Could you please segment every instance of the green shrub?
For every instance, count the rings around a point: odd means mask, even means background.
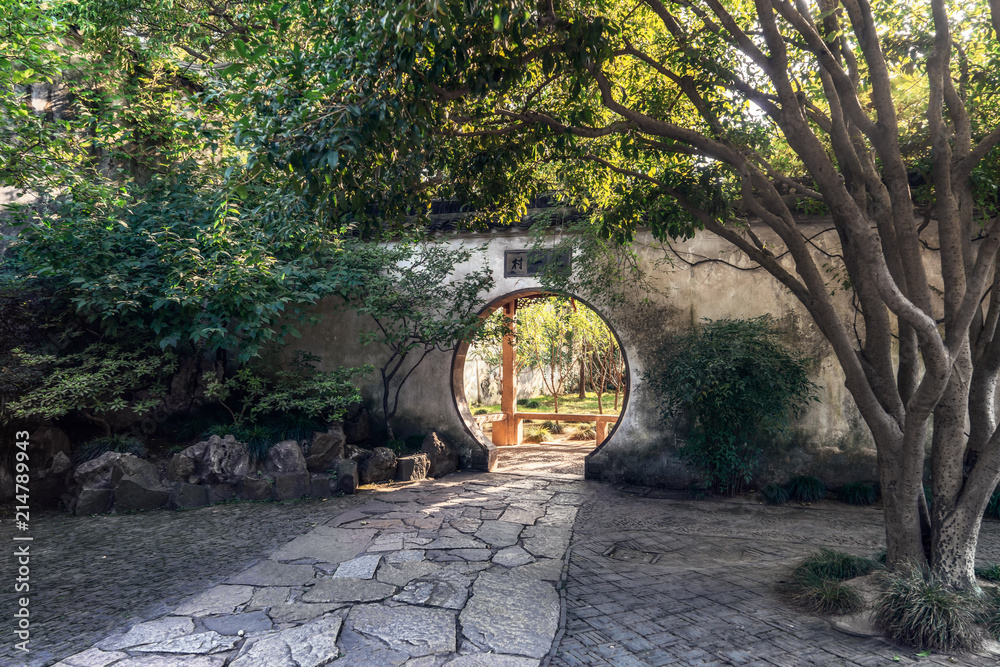
[[[822,579],[840,581],[866,575],[883,568],[876,560],[829,549],[822,549],[805,558],[795,570],[795,578],[802,578],[818,577]]]
[[[1000,563],[989,563],[983,568],[977,568],[975,572],[976,576],[991,581],[1000,582]]]
[[[761,492],[766,501],[769,505],[779,505],[783,504],[789,500],[789,495],[788,491],[783,485],[773,482],[762,487]]]
[[[811,476],[794,476],[786,485],[790,498],[800,502],[815,502],[825,497],[827,490],[822,481],[815,477]]]
[[[547,429],[553,434],[562,434],[565,430],[565,428],[561,422],[548,420],[542,422],[542,426]]]
[[[532,424],[524,428],[523,442],[542,442],[549,439],[551,436],[551,432],[541,424]]]
[[[143,459],[148,455],[145,445],[139,440],[133,436],[119,434],[117,435],[103,436],[90,440],[79,447],[73,454],[73,460],[77,464],[92,460],[108,452],[116,452],[122,454],[131,454]]]
[[[576,427],[576,428],[569,438],[572,440],[592,440],[596,439],[596,428],[592,425],[584,423]]]
[[[772,317],[764,316],[747,320],[707,320],[702,329],[676,336],[661,350],[657,362],[645,378],[661,399],[663,420],[671,421],[686,411],[693,423],[686,444],[679,451],[683,459],[703,473],[707,487],[730,495],[741,492],[750,483],[763,444],[787,427],[790,417],[816,398],[806,372],[806,360],[792,355],[777,342],[778,332]]]
[[[849,504],[859,506],[865,506],[874,504],[878,495],[878,486],[870,482],[856,481],[843,485],[838,492],[842,500]]]
[[[524,406],[530,409],[540,409],[541,405],[540,401],[532,399],[526,402]]]
[[[489,410],[485,408],[479,408],[474,411],[473,415],[480,415],[489,414]]]
[[[985,511],[984,516],[991,518],[1000,519],[1000,486],[998,486],[992,494]]]
[[[358,375],[370,371],[370,367],[342,368],[327,372],[317,370],[318,357],[302,351],[296,351],[293,359],[286,367],[275,369],[257,358],[239,369],[232,377],[225,379],[206,377],[206,396],[228,412],[234,424],[261,421],[272,415],[294,415],[296,419],[306,419],[325,424],[340,419],[351,404],[360,401],[360,395],[351,380]]]
[[[977,613],[981,608],[977,601],[967,595],[954,591],[931,575],[914,570],[907,573],[887,575],[886,588],[875,605],[872,617],[875,626],[890,639],[920,650],[931,650],[969,652],[979,648],[983,640],[983,633],[976,623]]]
[[[792,595],[795,601],[812,611],[825,614],[844,615],[857,613],[863,610],[865,606],[863,598],[855,588],[841,581],[827,579],[814,575],[808,575],[796,579],[792,586]]]
[[[516,400],[516,404],[519,406],[525,407],[528,405],[529,399],[525,398],[520,398]]]
[[[312,438],[314,433],[326,431],[330,422],[325,422],[315,417],[293,412],[270,415],[260,420],[275,431],[278,441],[287,440],[295,440],[301,442]]]

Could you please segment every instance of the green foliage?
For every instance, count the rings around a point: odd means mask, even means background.
[[[932,575],[915,570],[886,575],[886,587],[875,606],[872,617],[875,626],[890,639],[919,650],[932,650],[965,652],[977,650],[982,645],[983,633],[976,624],[976,615],[979,608],[978,602],[968,595],[952,589]]]
[[[883,567],[873,560],[829,549],[822,549],[805,558],[793,571],[790,589],[793,597],[796,601],[813,611],[831,614],[853,614],[862,611],[864,607],[864,601],[856,589],[842,582],[848,579],[866,575]]]
[[[128,411],[141,418],[154,410],[166,392],[167,382],[177,366],[177,356],[169,351],[162,351],[151,346],[102,343],[92,343],[81,351],[58,355],[18,354],[19,361],[26,366],[42,369],[45,377],[33,389],[18,399],[7,404],[5,411],[10,418],[38,421],[55,420],[71,414],[78,414],[102,427],[107,435],[112,435],[114,414]]]
[[[827,489],[824,483],[814,476],[801,475],[792,477],[785,485],[791,499],[800,502],[815,502],[825,497],[827,493]]]
[[[596,428],[591,424],[584,423],[578,425],[570,436],[570,440],[579,440],[583,441],[596,439]]]
[[[421,244],[410,242],[379,244],[367,242],[353,243],[344,250],[343,265],[349,275],[358,276],[356,280],[342,282],[340,293],[347,306],[372,319],[376,326],[373,332],[363,334],[362,340],[365,344],[376,342],[386,347],[390,353],[379,368],[383,388],[382,407],[389,440],[394,439],[391,422],[397,412],[400,392],[406,381],[427,355],[434,351],[448,351],[463,341],[472,342],[484,332],[484,322],[478,313],[483,304],[482,295],[493,283],[492,269],[486,263],[464,274],[458,271],[459,265],[477,260],[477,252],[464,247],[456,248],[427,240]]]
[[[750,482],[764,439],[780,432],[787,426],[790,417],[812,399],[815,386],[807,377],[805,360],[792,355],[778,344],[774,320],[767,315],[755,319],[707,321],[701,329],[676,336],[661,349],[656,366],[646,375],[646,381],[661,398],[664,420],[674,419],[681,411],[689,412],[693,423],[687,444],[681,448],[680,455],[705,475],[706,484],[719,492],[736,494]]]
[[[541,401],[533,399],[527,401],[523,406],[533,410],[541,408]]]
[[[822,549],[807,557],[795,570],[795,577],[804,577],[813,576],[825,579],[841,581],[867,575],[874,571],[884,569],[876,560],[858,556],[830,549]]]
[[[982,568],[977,568],[975,572],[977,577],[985,579],[989,581],[1000,582],[1000,563],[993,562],[985,564],[987,565]]]
[[[316,427],[342,418],[350,404],[360,401],[360,395],[351,380],[356,376],[370,371],[369,367],[341,369],[327,372],[317,370],[318,357],[298,350],[290,363],[278,369],[269,368],[261,360],[255,360],[241,368],[230,378],[206,377],[206,397],[216,402],[230,414],[233,424],[241,424],[245,421],[256,422],[269,415],[282,415],[283,421],[294,420],[310,434]]]
[[[305,228],[291,236],[284,236],[265,224],[247,202],[230,198],[216,179],[199,171],[199,165],[189,162],[176,166],[168,177],[156,177],[146,185],[135,184],[88,198],[82,194],[55,202],[52,214],[40,214],[32,207],[19,208],[20,235],[12,247],[11,269],[60,292],[82,318],[97,325],[107,336],[133,335],[152,341],[161,348],[237,349],[241,361],[257,355],[263,345],[280,340],[288,333],[296,334],[293,323],[305,318],[305,309],[352,279],[334,268],[341,251],[317,231]]]
[[[474,411],[473,415],[478,415],[489,414],[489,410],[485,408],[479,408]]]
[[[841,499],[848,504],[860,506],[865,506],[874,504],[878,496],[878,485],[874,483],[861,481],[856,481],[845,484],[841,487],[838,492]]]
[[[771,482],[761,488],[761,492],[766,501],[769,505],[779,505],[783,504],[789,500],[789,494],[785,486],[775,482]]]
[[[792,582],[791,591],[793,599],[811,611],[824,614],[845,615],[858,613],[864,609],[865,603],[859,592],[853,587],[841,581],[822,578],[812,574],[805,574]]]
[[[73,460],[76,465],[95,459],[108,452],[114,452],[122,454],[130,454],[142,458],[147,457],[147,450],[143,442],[133,436],[121,434],[116,434],[92,439],[84,443],[73,452]]]

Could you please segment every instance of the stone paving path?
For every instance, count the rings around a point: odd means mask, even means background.
[[[368,501],[333,517],[275,550],[268,558],[189,599],[159,618],[138,624],[58,663],[59,667],[162,667],[186,665],[197,667],[284,667],[403,665],[423,667],[484,665],[535,666],[549,653],[560,622],[561,604],[557,588],[584,482],[521,477],[458,474],[397,490],[366,493]]]
[[[68,519],[67,531],[100,525],[136,541],[116,553],[118,567],[129,570],[128,549],[139,552],[150,543],[186,542],[178,528],[206,524],[198,534],[211,549],[192,539],[173,551],[194,550],[200,557],[186,559],[182,569],[164,561],[165,574],[146,562],[148,584],[160,603],[135,606],[138,623],[117,619],[113,630],[98,615],[96,633],[73,621],[80,636],[59,646],[58,667],[294,667],[403,665],[407,667],[568,665],[888,665],[913,663],[981,666],[998,664],[997,656],[932,656],[923,658],[877,639],[850,636],[834,631],[826,620],[789,608],[775,588],[797,558],[822,545],[867,554],[882,544],[881,514],[876,510],[829,504],[773,508],[748,501],[693,501],[643,488],[618,488],[563,474],[461,473],[408,486],[383,488],[323,503],[217,506],[188,512]],[[63,591],[96,576],[104,589],[76,588],[78,598],[98,601],[142,593],[121,583],[112,570],[95,567],[96,575],[71,581]],[[980,556],[1000,561],[1000,523],[984,525]],[[4,661],[12,654],[0,652],[0,664],[52,665],[37,652],[29,663]],[[56,627],[62,619],[37,613],[38,622]],[[279,516],[286,516],[293,528],[281,533]],[[259,530],[263,547],[252,542]]]

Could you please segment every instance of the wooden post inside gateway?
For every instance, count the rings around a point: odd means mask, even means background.
[[[511,329],[510,334],[504,337],[502,343],[501,392],[501,412],[504,416],[503,421],[493,422],[492,440],[495,445],[500,446],[515,445],[520,444],[523,436],[522,420],[515,415],[517,384],[517,377],[515,369],[515,356],[516,352],[514,336],[514,321],[516,313],[516,299],[503,305],[504,316],[511,322]]]

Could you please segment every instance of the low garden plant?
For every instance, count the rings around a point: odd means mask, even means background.
[[[764,445],[787,428],[791,416],[816,399],[814,392],[815,386],[807,377],[807,360],[790,353],[778,341],[779,333],[770,315],[752,319],[707,321],[701,329],[674,336],[660,351],[658,362],[645,379],[661,398],[663,420],[671,422],[686,412],[692,423],[686,444],[679,451],[682,458],[702,473],[706,488],[730,495],[742,492],[750,482]]]
[[[875,483],[860,481],[855,481],[843,485],[839,490],[839,496],[845,502],[852,505],[861,506],[866,506],[874,504],[878,496],[878,487]]]
[[[123,434],[116,434],[107,436],[101,436],[90,440],[78,447],[73,453],[73,462],[78,465],[97,458],[106,453],[111,452],[123,454],[130,454],[142,458],[147,457],[147,449],[143,442],[134,436]]]
[[[844,615],[859,613],[865,608],[865,602],[858,590],[844,581],[882,569],[881,565],[874,560],[830,549],[822,549],[806,557],[794,570],[789,588],[794,601],[815,612],[827,614]]]
[[[549,439],[552,434],[543,424],[531,424],[525,426],[523,432],[523,442],[542,442]]]
[[[890,639],[920,650],[968,652],[981,648],[985,632],[976,622],[982,615],[982,602],[965,593],[950,588],[931,574],[914,569],[906,572],[888,574],[885,579],[885,591],[875,605],[872,616],[873,624]]]
[[[827,492],[827,489],[824,483],[816,477],[812,476],[801,475],[792,477],[786,485],[790,499],[800,502],[815,502],[825,497]]]
[[[788,501],[790,496],[784,485],[773,482],[767,484],[761,488],[761,492],[766,501],[769,505],[781,505]]]

